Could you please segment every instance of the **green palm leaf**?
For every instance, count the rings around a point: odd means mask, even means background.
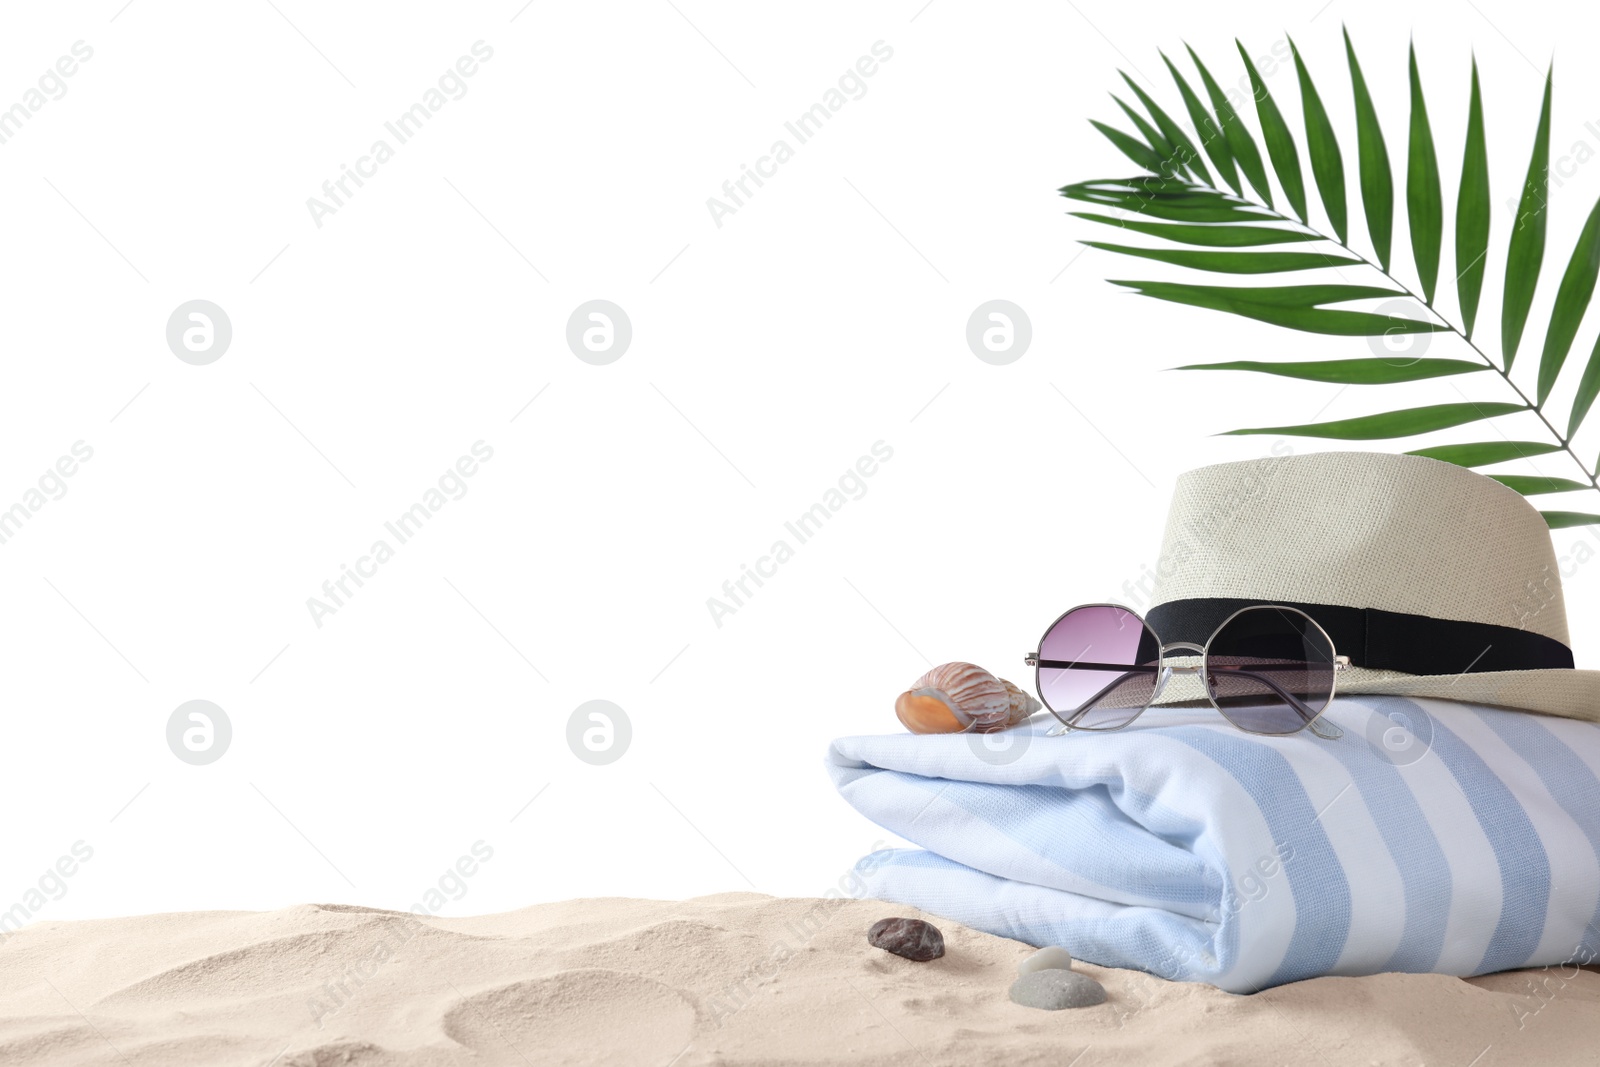
[[[1129,204],[1151,200],[1158,200],[1170,203],[1206,204],[1223,203],[1248,206],[1263,212],[1267,210],[1238,197],[1208,187],[1153,175],[1143,175],[1127,178],[1099,179],[1069,184],[1058,191],[1065,195],[1092,195],[1102,197],[1120,198]]]
[[[1381,357],[1285,363],[1250,361],[1235,361],[1207,364],[1193,364],[1175,368],[1181,370],[1228,370],[1256,372],[1333,384],[1387,384],[1484,371],[1490,369],[1482,364],[1468,361],[1445,359],[1416,359],[1398,362]]]
[[[1413,44],[1410,50],[1411,121],[1407,175],[1407,203],[1414,257],[1426,303],[1432,305],[1437,281],[1443,225],[1443,212],[1440,178],[1431,127],[1428,118]]]
[[[1163,162],[1162,157],[1147,145],[1123,131],[1094,120],[1090,120],[1091,124],[1105,136],[1132,161],[1138,165],[1157,173],[1161,171]]]
[[[1322,202],[1336,236],[1342,244],[1348,241],[1348,225],[1344,168],[1343,158],[1329,117],[1299,51],[1291,39],[1290,46],[1296,66],[1306,127],[1308,148],[1312,170]]]
[[[1126,73],[1119,70],[1121,76],[1149,114],[1162,134],[1175,149],[1178,158],[1190,173],[1200,181],[1209,185],[1212,179],[1201,158],[1200,153],[1179,125],[1136,83]]]
[[[1317,235],[1267,226],[1239,225],[1189,225],[1173,223],[1147,223],[1080,212],[1068,212],[1076,217],[1186,244],[1225,248],[1248,247],[1286,243],[1300,243],[1318,240]]]
[[[1175,177],[1179,171],[1172,169],[1176,152],[1175,147],[1141,115],[1115,94],[1111,94],[1113,100],[1134,125],[1147,145],[1152,149],[1163,162],[1157,173],[1167,174],[1170,170]]]
[[[1455,247],[1458,295],[1464,326],[1464,335],[1470,339],[1474,329],[1485,270],[1490,226],[1490,197],[1486,142],[1478,70],[1473,58],[1468,124],[1457,210]]]
[[[1466,467],[1486,466],[1509,461],[1534,457],[1562,451],[1559,445],[1537,442],[1500,440],[1489,442],[1436,446],[1412,451],[1406,454],[1432,458]]]
[[[1393,181],[1387,148],[1370,95],[1348,32],[1344,31],[1344,37],[1353,89],[1357,129],[1359,180],[1367,226],[1381,268],[1387,273],[1390,266],[1394,203]]]
[[[1104,207],[1114,208],[1158,219],[1196,223],[1277,221],[1278,217],[1264,211],[1257,206],[1211,194],[1196,196],[1151,195],[1101,183],[1084,183],[1061,188],[1060,192],[1065,197]]]
[[[1547,75],[1540,117],[1531,159],[1508,249],[1502,317],[1502,348],[1505,370],[1511,370],[1522,337],[1544,255],[1546,238],[1550,116],[1553,80],[1553,68]]]
[[[1159,200],[1129,200],[1125,202],[1120,198],[1070,194],[1063,194],[1087,203],[1124,210],[1152,219],[1196,224],[1272,222],[1277,221],[1277,217],[1263,214],[1249,205],[1238,205],[1219,202],[1215,205],[1199,204],[1186,205]]]
[[[1265,83],[1242,43],[1236,39],[1236,45],[1247,71],[1256,105],[1257,115],[1271,162],[1291,207],[1302,223],[1308,221],[1305,187],[1296,144],[1291,132]]]
[[[1567,434],[1569,440],[1573,437],[1591,409],[1596,397],[1600,392],[1600,338],[1597,339],[1580,380],[1569,419]]]
[[[1537,403],[1542,407],[1547,399],[1564,364],[1584,313],[1591,299],[1600,271],[1600,202],[1596,203],[1581,233],[1557,292],[1538,373]]]
[[[1462,425],[1529,409],[1523,405],[1500,403],[1454,403],[1428,406],[1328,422],[1296,426],[1267,427],[1227,431],[1227,435],[1251,435],[1270,434],[1351,440],[1379,440],[1406,437]]]
[[[1234,301],[1282,307],[1316,308],[1327,304],[1369,299],[1389,298],[1405,295],[1401,291],[1386,287],[1328,283],[1323,284],[1281,286],[1213,286],[1153,281],[1134,281],[1110,279],[1108,283],[1146,291],[1183,292],[1223,301]],[[1400,319],[1373,315],[1390,325],[1397,321],[1431,328],[1432,324],[1410,319]],[[1406,329],[1400,332],[1426,332]]]
[[[1600,524],[1600,515],[1565,511],[1546,511],[1542,513],[1551,529],[1559,529]]]
[[[1563,478],[1553,478],[1541,476],[1507,475],[1491,475],[1489,476],[1526,496],[1593,489],[1593,486]]]
[[[1194,50],[1186,45],[1210,100],[1230,153],[1257,193],[1269,207],[1273,206],[1273,200],[1260,152],[1252,136],[1227,99],[1225,94]]]
[[[1356,258],[1303,252],[1254,252],[1208,251],[1184,249],[1141,248],[1094,241],[1081,241],[1088,247],[1210,272],[1237,274],[1258,274],[1288,272],[1337,266],[1359,266],[1362,261]]]
[[[1366,337],[1441,331],[1448,327],[1424,321],[1365,312],[1323,308],[1305,303],[1294,303],[1287,297],[1263,300],[1245,298],[1268,291],[1148,281],[1114,283],[1131,287],[1140,295],[1182,304],[1225,311],[1247,318],[1309,332],[1329,335]]]
[[[1243,193],[1235,164],[1222,133],[1215,120],[1206,110],[1182,74],[1165,54],[1161,53],[1164,62],[1175,82],[1190,118],[1196,129],[1206,154],[1210,158],[1225,182],[1237,194]]]

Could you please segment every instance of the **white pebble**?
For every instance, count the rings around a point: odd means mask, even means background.
[[[1052,969],[1071,970],[1073,960],[1069,952],[1061,947],[1051,946],[1040,949],[1019,962],[1017,967],[1019,975],[1027,975],[1038,971]]]

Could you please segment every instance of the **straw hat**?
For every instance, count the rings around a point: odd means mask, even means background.
[[[1600,671],[1574,669],[1557,559],[1545,519],[1518,492],[1466,468],[1422,457],[1379,453],[1334,452],[1257,459],[1205,467],[1179,476],[1146,620],[1162,641],[1203,643],[1228,616],[1246,604],[1277,603],[1299,607],[1322,625],[1352,666],[1338,675],[1338,693],[1436,697],[1600,722]],[[1157,704],[1206,701],[1198,675],[1176,675]]]

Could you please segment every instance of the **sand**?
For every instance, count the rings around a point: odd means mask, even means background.
[[[324,1065],[629,1064],[680,1067],[711,1064],[1054,1065],[1139,1064],[1555,1064],[1595,1062],[1600,1034],[1600,973],[1572,968],[1508,973],[1469,980],[1427,974],[1317,979],[1243,997],[1133,972],[1078,964],[1108,988],[1108,1003],[1050,1014],[1013,1005],[1006,991],[1029,947],[884,902],[777,898],[740,893],[673,902],[621,899],[582,899],[471,919],[429,918],[353,906],[305,905],[268,913],[212,912],[36,924],[0,943],[0,1064],[320,1067]],[[893,914],[929,918],[946,934],[946,957],[920,965],[888,955],[865,943],[871,922]]]

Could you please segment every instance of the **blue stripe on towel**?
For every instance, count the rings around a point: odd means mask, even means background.
[[[1283,867],[1295,903],[1296,925],[1283,960],[1265,987],[1327,973],[1342,954],[1351,921],[1351,896],[1343,868],[1319,822],[1317,812],[1290,763],[1267,743],[1234,737],[1205,728],[1187,727],[1174,730],[1173,735],[1224,768],[1251,795],[1268,825],[1275,843],[1292,842],[1295,860]]]
[[[1533,825],[1517,798],[1474,750],[1453,734],[1436,715],[1433,721],[1432,751],[1449,767],[1493,848],[1499,868],[1498,872],[1483,872],[1484,878],[1498,877],[1503,891],[1501,915],[1484,956],[1475,973],[1486,973],[1524,966],[1531,962],[1542,938],[1548,912],[1551,883],[1549,858]]]
[[[1600,779],[1578,755],[1543,723],[1533,718],[1517,719],[1496,715],[1486,715],[1481,717],[1502,740],[1533,767],[1550,793],[1580,827],[1600,865],[1600,827],[1592,819],[1595,807],[1600,804]],[[1600,951],[1600,899],[1592,918],[1573,949],[1572,959],[1592,960]]]
[[[1417,973],[1430,971],[1437,963],[1443,948],[1449,916],[1448,908],[1438,907],[1437,902],[1452,897],[1452,876],[1447,859],[1410,787],[1404,779],[1401,767],[1387,760],[1372,760],[1368,748],[1337,744],[1328,747],[1350,774],[1401,876],[1404,895],[1405,923],[1400,944],[1381,970]],[[1399,721],[1416,723],[1419,709],[1412,702],[1398,698],[1369,696],[1354,698],[1387,719],[1394,712],[1406,717]]]

